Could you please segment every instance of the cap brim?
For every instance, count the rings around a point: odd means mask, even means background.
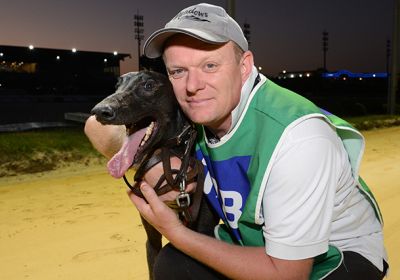
[[[167,39],[174,35],[179,33],[188,35],[195,38],[208,43],[215,44],[221,44],[225,43],[229,41],[229,39],[224,37],[218,36],[214,34],[209,33],[195,29],[187,28],[163,28],[153,33],[146,41],[144,45],[144,53],[147,57],[152,58],[156,58],[161,56],[163,52],[164,45]]]

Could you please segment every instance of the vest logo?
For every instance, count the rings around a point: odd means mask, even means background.
[[[233,229],[237,229],[238,227],[238,223],[239,219],[242,215],[243,201],[242,197],[240,193],[236,191],[222,191],[221,189],[220,193],[225,214],[230,227]]]
[[[197,158],[201,160],[204,166],[205,172],[204,192],[214,209],[218,212],[219,216],[229,224],[230,228],[236,230],[238,227],[238,222],[243,210],[244,204],[250,191],[250,184],[247,175],[247,173],[250,163],[251,156],[245,156],[233,157],[229,159],[220,161],[211,161],[208,156],[203,157],[202,153],[198,149],[197,154]]]

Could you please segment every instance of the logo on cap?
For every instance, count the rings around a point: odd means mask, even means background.
[[[202,21],[211,22],[207,19],[208,17],[208,13],[197,10],[196,11],[196,7],[190,10],[186,10],[182,11],[176,15],[173,19],[174,20],[179,20],[184,19],[196,21]]]

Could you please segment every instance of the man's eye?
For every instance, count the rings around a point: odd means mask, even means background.
[[[168,72],[170,77],[174,78],[174,79],[183,77],[185,71],[183,70],[185,69],[173,69],[175,70],[171,70]]]
[[[215,71],[217,67],[218,66],[214,63],[209,63],[205,64],[205,70],[209,72]]]

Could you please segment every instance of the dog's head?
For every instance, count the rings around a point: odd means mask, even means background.
[[[167,140],[177,135],[184,125],[185,120],[174,95],[172,87],[167,77],[159,73],[148,71],[135,72],[128,73],[120,77],[115,93],[107,97],[99,103],[92,109],[91,113],[95,115],[97,120],[103,124],[125,125],[128,137],[122,148],[108,163],[108,168],[111,175],[118,178],[122,177],[128,168],[136,164],[140,164],[145,156],[159,147]]]

